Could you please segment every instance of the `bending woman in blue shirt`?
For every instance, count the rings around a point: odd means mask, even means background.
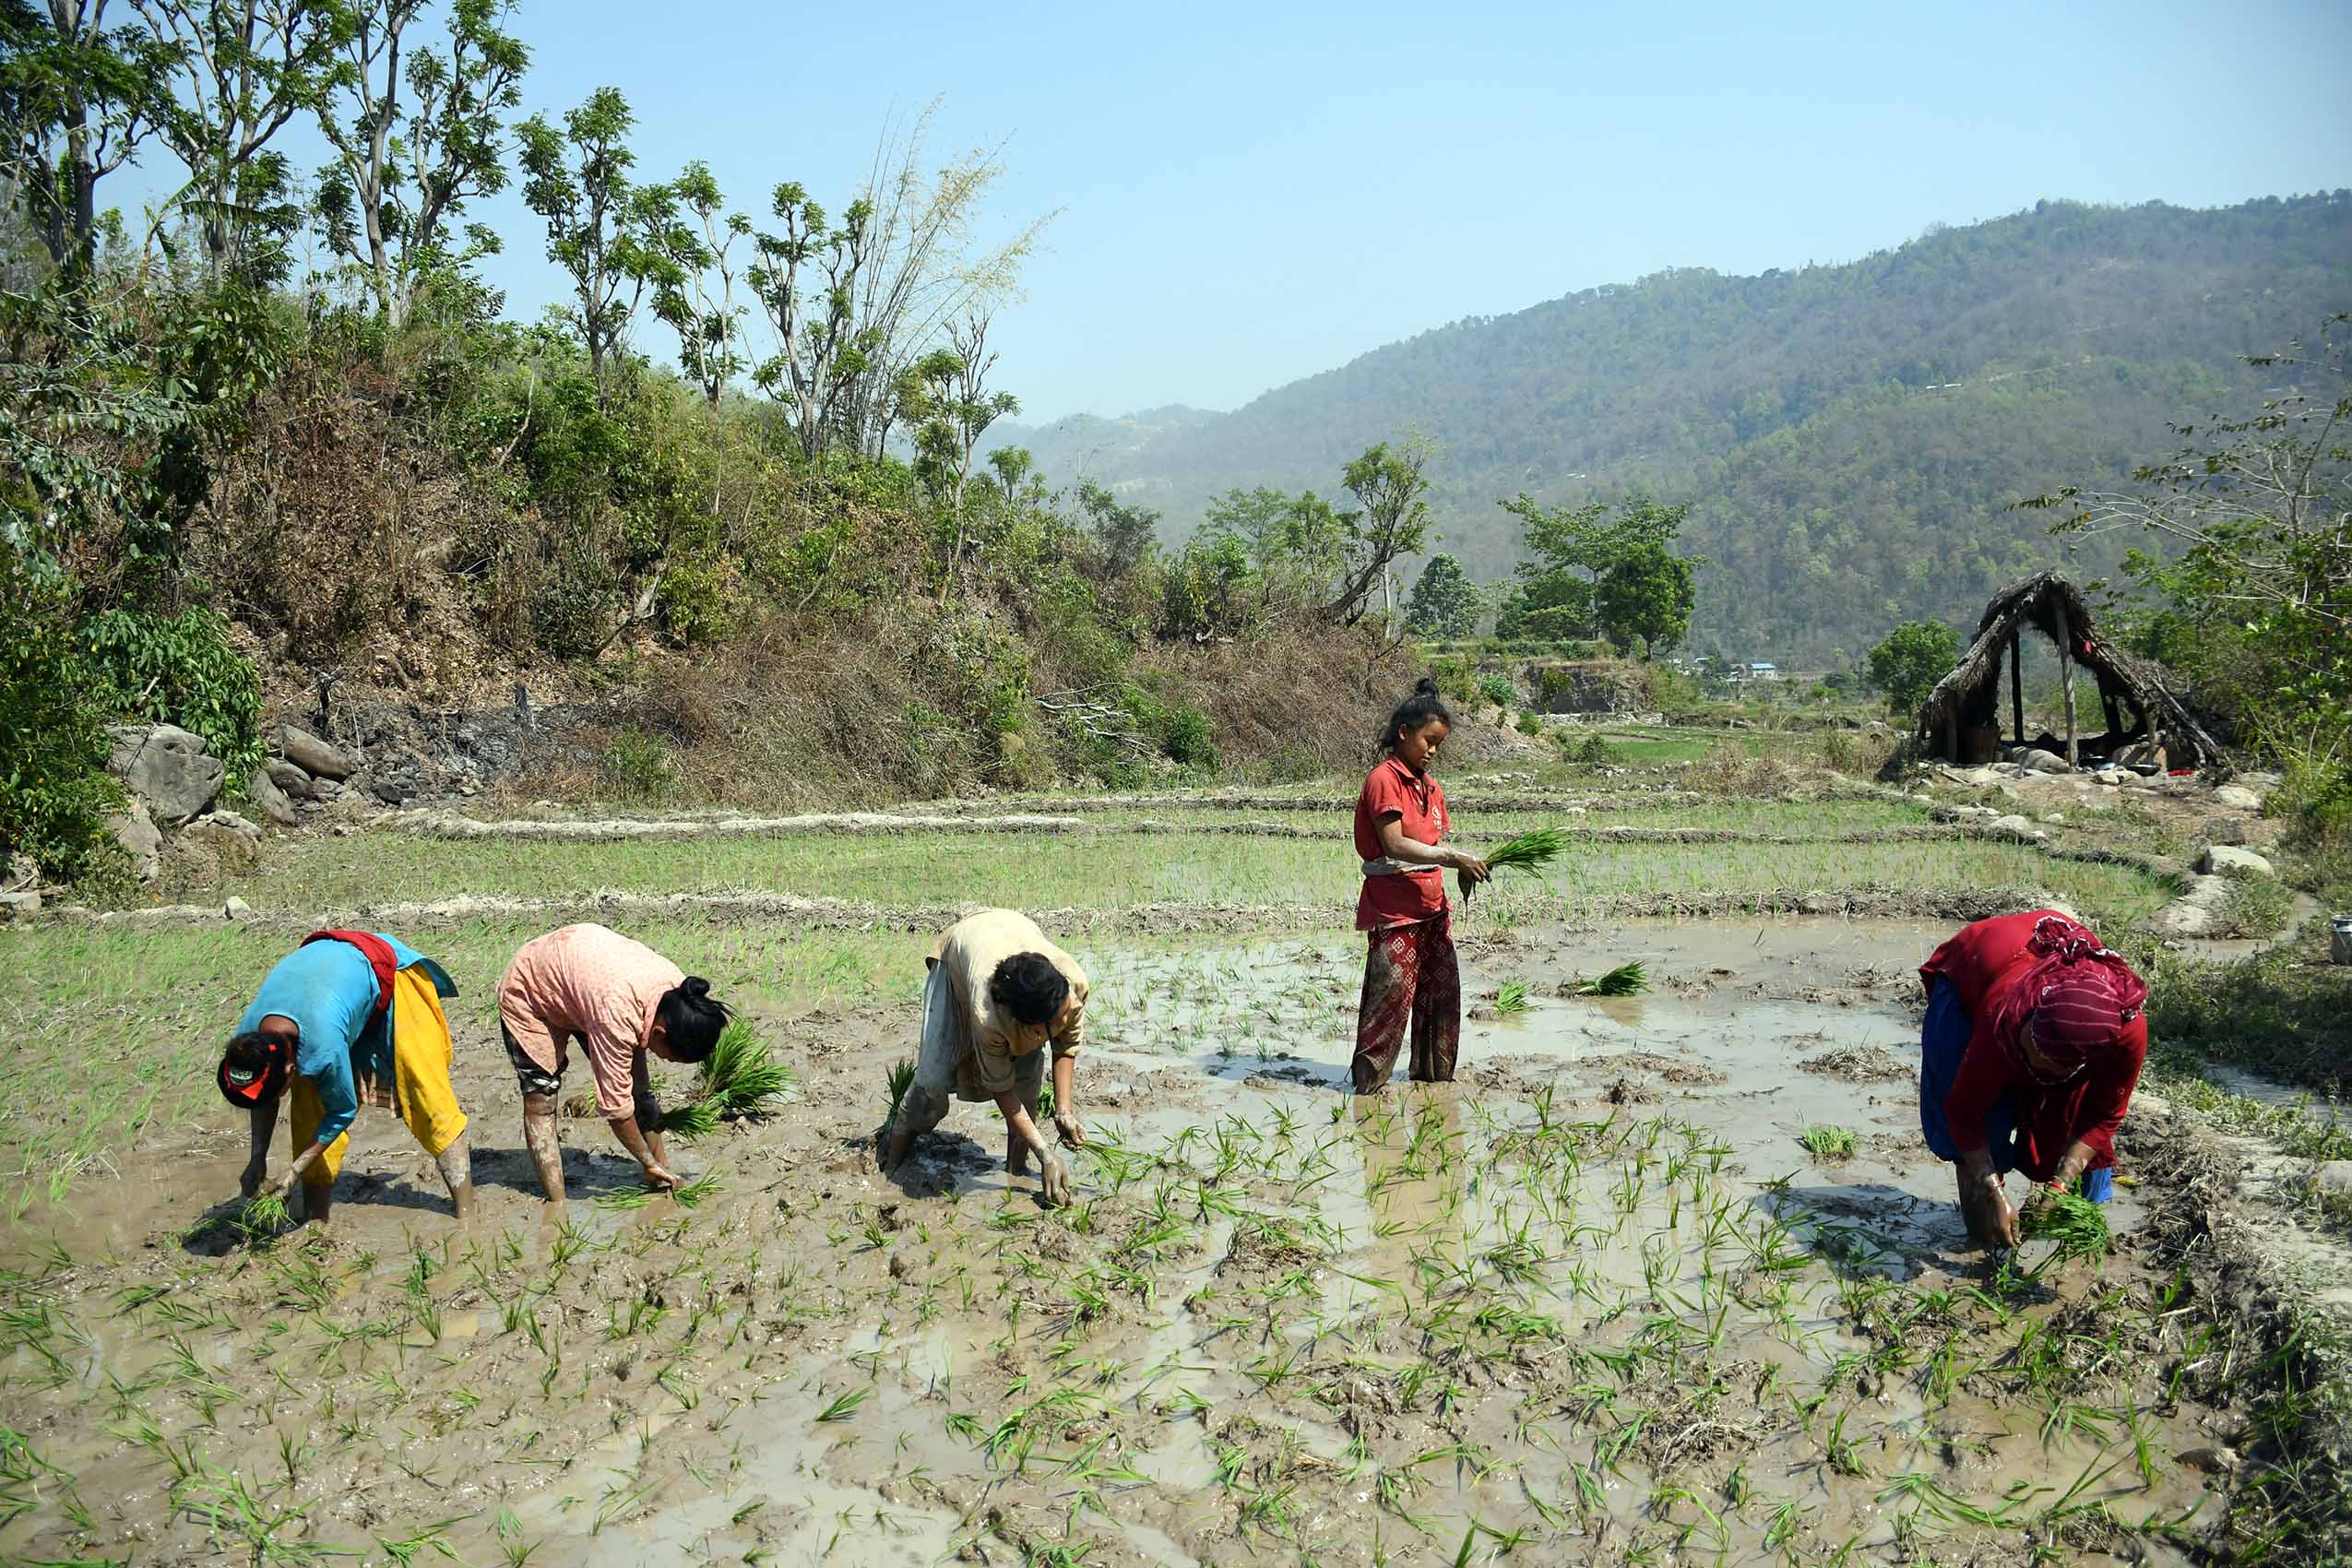
[[[305,1192],[305,1217],[325,1223],[330,1213],[332,1187],[348,1145],[348,1131],[362,1102],[387,1107],[402,1119],[440,1169],[460,1222],[472,1213],[472,1190],[466,1123],[452,1084],[453,1046],[441,1001],[457,991],[441,967],[387,935],[362,932],[317,932],[272,968],[225,1049],[217,1081],[230,1102],[252,1112],[252,1155],[240,1183],[248,1199],[258,1193],[267,1175],[267,1152],[281,1096],[288,1097],[293,1159],[280,1190],[289,1201],[298,1182]]]

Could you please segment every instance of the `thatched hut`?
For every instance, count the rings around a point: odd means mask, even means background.
[[[2044,573],[2012,585],[1994,597],[1983,613],[1975,638],[1954,669],[1937,684],[1922,706],[1918,734],[1923,752],[1956,764],[1978,764],[1997,759],[2002,746],[2002,671],[2005,663],[2013,745],[2026,745],[2020,659],[2022,634],[2030,629],[2049,639],[2057,648],[2064,693],[2066,734],[2035,737],[2078,766],[2083,759],[2159,760],[2173,767],[2202,766],[2220,759],[2219,748],[2167,685],[2156,668],[2115,647],[2099,636],[2081,592],[2062,575]],[[2105,730],[2084,736],[2077,722],[2076,665],[2091,673]]]

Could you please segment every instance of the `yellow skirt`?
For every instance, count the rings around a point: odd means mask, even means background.
[[[395,1110],[428,1154],[438,1158],[463,1134],[468,1122],[456,1098],[452,1077],[454,1046],[438,992],[422,968],[410,968],[396,974],[392,1009]],[[291,1085],[290,1113],[294,1156],[312,1146],[325,1112],[312,1081],[297,1075]],[[329,1187],[337,1177],[349,1144],[349,1134],[339,1135],[303,1175],[305,1186]]]

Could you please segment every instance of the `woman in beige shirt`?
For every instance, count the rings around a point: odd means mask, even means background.
[[[1075,959],[1047,940],[1033,921],[1015,910],[992,909],[970,916],[950,928],[930,954],[916,1075],[880,1146],[882,1167],[888,1170],[904,1158],[916,1135],[939,1124],[951,1098],[996,1103],[1008,1126],[1007,1173],[1025,1175],[1030,1155],[1038,1157],[1045,1201],[1057,1206],[1070,1201],[1068,1167],[1047,1148],[1036,1123],[1046,1062],[1051,1058],[1056,1107],[1053,1121],[1064,1146],[1082,1146],[1086,1132],[1075,1110],[1075,1059],[1082,1041],[1088,979]]]
[[[647,1063],[647,1051],[670,1061],[695,1064],[707,1058],[729,1017],[729,1009],[710,996],[708,980],[685,975],[676,965],[642,944],[597,924],[582,922],[539,937],[520,948],[500,981],[497,995],[503,1039],[521,1088],[526,1140],[550,1206],[563,1206],[565,1194],[555,1115],[569,1040],[581,1039],[596,1086],[598,1106],[617,1139],[642,1166],[648,1185],[670,1190],[681,1182],[668,1166]]]

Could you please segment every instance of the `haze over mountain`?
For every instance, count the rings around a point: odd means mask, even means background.
[[[2173,446],[2168,423],[2247,410],[2287,373],[2250,369],[2238,356],[2273,351],[2352,303],[2352,191],[2201,209],[2050,201],[1998,220],[1931,232],[1855,262],[1738,277],[1684,268],[1430,330],[1219,414],[1179,407],[992,430],[991,445],[1026,445],[1054,483],[1087,477],[1163,514],[1169,540],[1192,532],[1212,497],[1236,486],[1336,493],[1341,466],[1371,443],[1420,430],[1440,444],[1432,499],[1441,541],[1482,579],[1506,576],[1517,555],[1517,527],[1495,504],[1523,489],[1551,504],[1644,491],[1693,506],[1682,548],[1705,558],[1693,646],[1802,661],[1865,648],[1895,622],[1927,613],[1969,626],[1991,590],[2017,576],[2067,559],[2044,513],[2009,511],[2012,503],[2066,484],[2111,485]],[[2108,571],[2129,540],[2077,543],[2072,568],[2085,577]]]

